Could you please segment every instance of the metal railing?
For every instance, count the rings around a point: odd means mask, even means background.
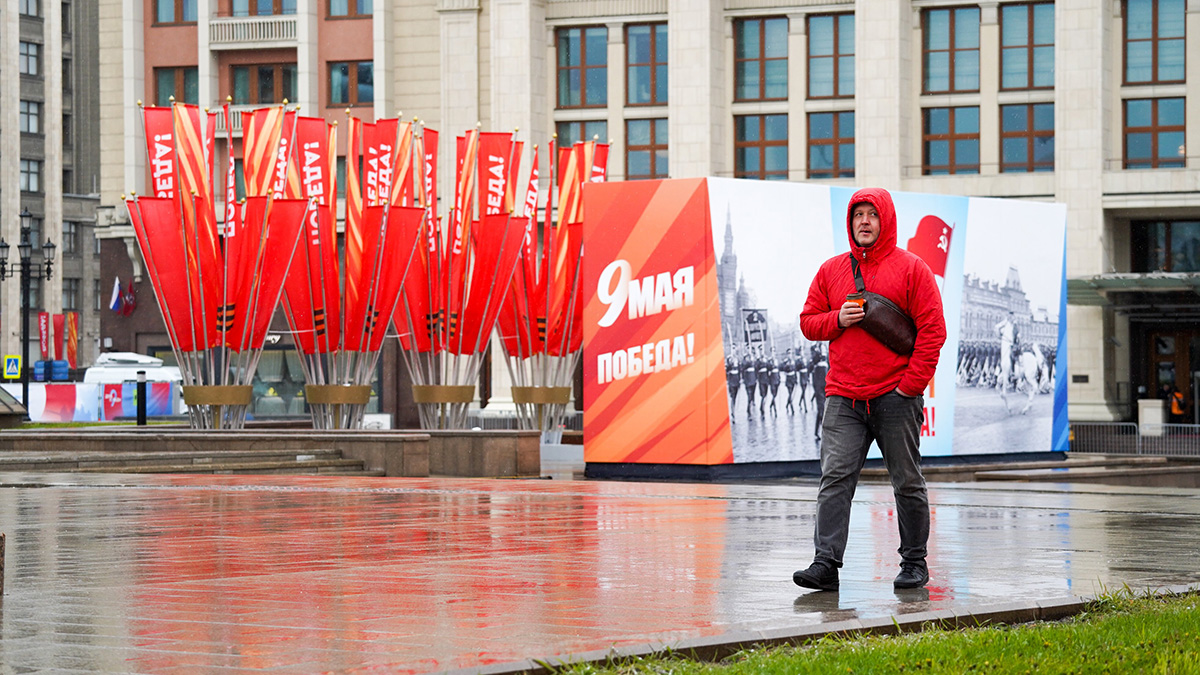
[[[241,48],[249,46],[295,46],[297,39],[297,18],[293,15],[279,15],[258,17],[214,17],[209,23],[209,36],[210,48],[216,49]]]
[[[1179,424],[1075,422],[1070,425],[1071,432],[1070,449],[1072,453],[1088,453],[1118,455],[1136,455],[1178,457],[1200,457],[1200,424]]]

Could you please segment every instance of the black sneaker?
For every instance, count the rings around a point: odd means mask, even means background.
[[[926,566],[919,563],[905,562],[901,564],[901,571],[894,581],[894,588],[901,589],[911,589],[920,588],[926,585],[929,580],[929,574]]]
[[[793,581],[799,586],[812,589],[828,591],[838,590],[839,586],[838,572],[836,567],[821,561],[814,561],[807,569],[794,572]]]

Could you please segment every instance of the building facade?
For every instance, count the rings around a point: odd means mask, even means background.
[[[1152,392],[1168,381],[1191,394],[1200,359],[1200,51],[1187,41],[1200,34],[1200,0],[508,0],[100,0],[101,191],[102,230],[115,257],[134,250],[119,195],[144,186],[146,170],[135,101],[161,101],[166,90],[211,107],[230,97],[247,105],[289,98],[308,112],[342,120],[347,106],[361,117],[415,116],[443,132],[442,157],[452,157],[452,136],[481,122],[485,129],[516,129],[530,143],[598,138],[613,142],[608,174],[614,180],[719,176],[880,186],[896,190],[1055,201],[1068,205],[1068,371],[1070,415],[1074,421],[1129,418],[1139,389]],[[1053,317],[1027,306],[1025,315],[1048,331]],[[1002,287],[977,290],[1011,300],[1011,279]],[[129,266],[138,277],[136,254],[129,252]]]
[[[7,264],[18,263],[17,246],[21,239],[19,214],[27,210],[31,216],[31,264],[41,266],[44,241],[55,244],[52,279],[31,278],[29,302],[30,312],[79,313],[79,366],[90,364],[99,350],[101,305],[107,299],[102,288],[94,230],[100,178],[97,13],[99,8],[95,0],[13,0],[0,7],[0,204],[0,237],[12,247]],[[21,354],[21,283],[15,275],[0,283],[0,348],[7,354]],[[30,322],[30,360],[40,358],[36,317]]]

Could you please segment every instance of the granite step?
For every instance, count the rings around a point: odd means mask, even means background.
[[[1062,472],[1066,470],[1089,469],[1100,469],[1111,471],[1121,468],[1144,467],[1166,467],[1169,462],[1168,458],[1151,456],[1069,456],[1063,460],[1013,461],[1003,462],[976,462],[953,464],[926,465],[922,467],[922,472],[928,482],[971,482],[982,479],[980,474],[995,474],[1001,472]],[[886,467],[869,467],[862,470],[861,479],[865,481],[884,482],[889,481]]]
[[[344,458],[340,450],[330,449],[306,450],[302,451],[266,449],[247,451],[154,452],[102,452],[76,453],[68,451],[0,452],[0,471],[30,472],[101,473],[225,473],[294,474],[373,476],[384,475],[382,471],[367,471],[362,460]]]

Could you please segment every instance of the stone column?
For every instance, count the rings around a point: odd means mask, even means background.
[[[395,90],[394,79],[393,27],[394,3],[385,1],[373,3],[372,30],[373,34],[374,114],[376,119],[395,117],[400,113],[394,94]],[[313,31],[314,42],[309,47],[316,52],[315,31]]]
[[[624,22],[609,22],[607,26],[607,50],[608,78],[606,124],[608,131],[608,138],[595,139],[602,143],[612,141],[607,169],[607,180],[623,180],[625,168],[625,145],[624,107],[626,95],[626,62]],[[581,140],[592,140],[585,138]]]
[[[53,278],[42,281],[43,310],[53,313],[61,312],[62,288],[62,258],[63,250],[61,238],[63,214],[63,129],[62,124],[64,71],[63,66],[62,19],[61,4],[43,2],[44,96],[42,123],[44,127],[44,157],[42,183],[44,198],[42,240],[31,242],[36,252],[47,239],[56,244]],[[73,83],[74,86],[85,86],[86,83]]]
[[[1110,144],[1096,140],[1110,138],[1101,131],[1107,129],[1113,112],[1108,104],[1120,72],[1113,53],[1106,49],[1112,28],[1112,10],[1107,3],[1097,4],[1091,0],[1058,0],[1056,4],[1055,80],[1055,182],[1056,200],[1067,204],[1067,278],[1088,276],[1108,272],[1102,180],[1106,154],[1114,154]],[[1118,414],[1106,404],[1104,387],[1106,366],[1113,361],[1112,348],[1105,337],[1105,308],[1068,306],[1069,337],[1067,346],[1069,375],[1088,375],[1088,383],[1068,382],[1069,416],[1071,420],[1116,420]]]
[[[671,70],[668,91],[670,178],[701,177],[711,175],[728,175],[733,171],[727,160],[733,158],[726,135],[731,126],[726,80],[726,65],[724,5],[720,0],[668,0],[668,23],[671,28],[668,61]]]
[[[0,236],[12,246],[8,263],[15,261],[16,245],[19,241],[20,214],[19,164],[20,146],[19,123],[20,77],[18,69],[19,16],[16,2],[0,3],[0,98],[7,103],[0,107],[0,157],[5,161],[0,161]],[[0,285],[4,307],[2,344],[5,354],[13,354],[19,344],[20,324],[20,286],[18,278],[10,278]]]
[[[528,150],[521,164],[527,167],[532,160],[532,145],[536,144],[544,150],[552,132],[549,126],[546,111],[548,102],[546,86],[546,51],[542,42],[546,10],[545,0],[493,0],[489,15],[491,43],[491,55],[488,65],[490,72],[490,110],[489,129],[497,132],[520,128],[519,138],[526,141]]]
[[[915,131],[920,138],[919,113],[913,91],[912,43],[914,32],[914,21],[919,21],[919,14],[908,1],[882,2],[858,0],[855,5],[855,32],[856,54],[855,64],[856,94],[855,98],[856,182],[861,185],[873,185],[890,189],[900,189],[906,164],[919,164],[919,158],[912,162],[903,142]],[[916,71],[915,90],[920,88],[919,67]],[[911,117],[915,115],[918,119],[915,128]]]
[[[979,106],[980,124],[979,131],[981,140],[979,154],[981,174],[999,174],[1000,146],[999,141],[991,142],[986,139],[1000,139],[1000,121],[998,97],[1000,82],[1000,36],[999,13],[997,2],[991,0],[980,3],[981,12],[979,49],[980,53],[980,68],[979,79],[980,101]]]
[[[804,181],[807,177],[807,161],[808,157],[806,104],[807,100],[807,15],[800,13],[788,14],[788,179],[792,181]]]
[[[319,92],[322,72],[318,59],[318,49],[319,3],[315,0],[300,0],[297,9],[297,90],[295,103],[300,104],[302,115],[319,116],[322,108]],[[377,88],[379,79],[378,73],[375,78]],[[389,7],[390,3],[379,3]]]
[[[480,123],[479,88],[479,0],[438,0],[441,42],[440,66],[443,89],[440,109],[442,126],[439,139],[439,182],[445,193],[440,198],[443,204],[453,204],[453,190],[456,162],[456,136]]]

